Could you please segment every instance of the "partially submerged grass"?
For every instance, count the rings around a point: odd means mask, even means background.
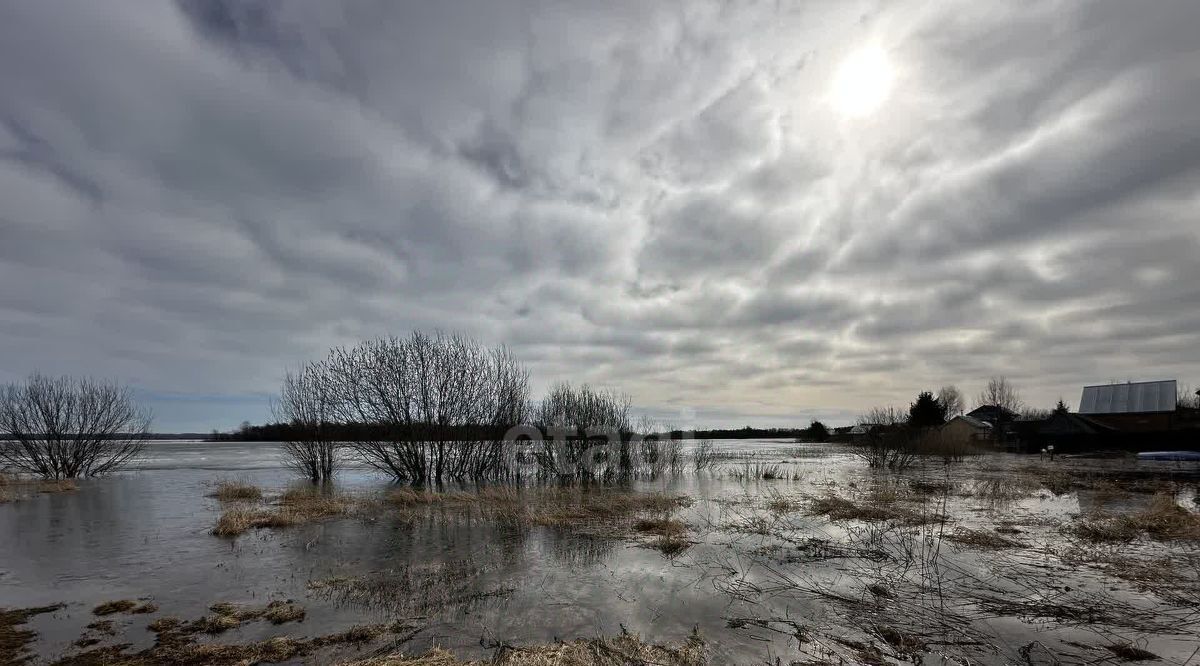
[[[626,634],[613,638],[597,638],[545,646],[502,646],[491,659],[484,661],[462,661],[446,650],[436,648],[419,656],[394,655],[349,662],[348,666],[611,666],[649,665],[666,666],[701,666],[710,662],[704,640],[696,633],[679,646],[648,644],[636,635]]]
[[[397,615],[420,615],[458,608],[468,608],[476,602],[509,594],[513,590],[506,588],[481,589],[479,581],[487,571],[470,559],[442,562],[407,564],[391,569],[353,577],[341,576],[309,581],[307,587],[312,594],[331,600],[340,605],[349,604],[361,606],[373,610],[382,610]]]
[[[823,515],[834,521],[856,520],[866,522],[881,522],[895,520],[907,525],[916,525],[941,521],[943,517],[933,514],[923,514],[906,507],[896,506],[890,501],[881,501],[857,503],[842,497],[830,495],[812,500],[809,515]]]
[[[36,632],[22,628],[31,618],[37,615],[53,612],[63,608],[64,604],[57,604],[48,606],[19,609],[6,609],[0,608],[0,664],[11,665],[19,665],[27,663],[30,659],[29,652],[29,645],[36,637]]]
[[[1158,660],[1159,656],[1144,649],[1130,643],[1115,643],[1102,646],[1122,660],[1127,661],[1135,661]]]
[[[292,601],[274,600],[263,606],[241,606],[228,602],[222,602],[211,605],[209,609],[214,615],[201,617],[194,625],[193,629],[198,632],[213,634],[220,633],[254,620],[265,619],[276,625],[296,621],[302,621],[306,615],[305,609]]]
[[[256,486],[245,482],[232,480],[222,480],[216,484],[214,491],[208,495],[223,502],[244,501],[260,501],[263,497],[262,490]]]
[[[391,490],[382,499],[344,495],[306,487],[287,490],[275,505],[238,504],[223,511],[211,532],[218,536],[235,537],[255,528],[283,528],[356,512],[386,511],[387,507],[399,509],[403,514],[414,515],[435,507],[476,514],[510,527],[521,529],[537,526],[614,534],[627,532],[632,521],[639,516],[654,513],[668,513],[690,503],[689,498],[655,493],[641,493],[605,488],[541,488],[487,487],[474,492],[436,492],[406,487]]]
[[[78,491],[77,482],[73,479],[45,479],[20,476],[9,474],[0,474],[0,504],[8,502],[15,502],[30,498],[34,495],[41,493],[52,494]]]
[[[978,499],[991,506],[1004,505],[1030,496],[1040,487],[1040,483],[1035,479],[1027,476],[1015,475],[991,476],[978,480],[971,484],[965,494]]]
[[[984,530],[975,530],[960,527],[944,538],[959,545],[985,549],[999,549],[1025,547],[1025,544],[1015,540],[1007,538],[996,533]]]
[[[692,543],[686,539],[687,526],[680,521],[665,516],[660,518],[644,518],[635,522],[633,526],[634,531],[640,534],[651,535],[655,537],[646,544],[660,551],[669,557],[676,555],[689,547]]]
[[[1067,528],[1068,533],[1086,541],[1097,543],[1112,542],[1116,543],[1129,542],[1139,538],[1144,531],[1150,538],[1162,541],[1200,541],[1200,516],[1178,505],[1172,495],[1160,494],[1154,496],[1146,508],[1136,513],[1120,515],[1098,514],[1081,519]]]
[[[292,489],[284,493],[276,505],[267,507],[244,505],[233,506],[222,513],[212,531],[214,535],[225,537],[235,537],[255,528],[280,528],[309,523],[347,513],[355,504],[354,499],[344,495],[323,492],[319,489]]]
[[[213,630],[220,627],[231,628],[239,623],[239,617],[268,618],[271,605],[258,609],[249,609],[228,604],[214,604],[214,615],[188,622],[175,618],[160,618],[147,627],[158,636],[153,646],[132,653],[128,644],[100,647],[64,657],[54,662],[55,666],[152,666],[160,664],[176,664],[228,666],[259,663],[278,663],[302,659],[323,648],[345,645],[361,645],[375,641],[389,633],[411,632],[411,627],[401,622],[354,627],[342,632],[310,638],[276,637],[263,641],[244,644],[223,644],[196,641],[196,637],[203,633],[221,633]],[[291,602],[274,602],[287,605]]]
[[[126,599],[124,600],[115,600],[102,603],[93,608],[93,614],[99,616],[103,616],[112,614],[129,612],[138,607],[138,602]]]

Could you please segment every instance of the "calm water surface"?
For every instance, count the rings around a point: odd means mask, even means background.
[[[671,559],[633,540],[586,538],[540,528],[517,536],[486,522],[440,519],[346,518],[281,530],[256,530],[232,541],[209,534],[221,507],[206,495],[218,479],[247,481],[278,493],[296,480],[282,467],[277,445],[258,443],[153,442],[136,470],[111,478],[82,481],[77,493],[46,495],[0,506],[0,607],[22,607],[66,602],[66,609],[30,622],[40,634],[36,650],[44,659],[69,652],[98,602],[124,598],[149,598],[161,607],[158,616],[198,617],[218,601],[261,604],[273,599],[296,599],[309,611],[303,625],[248,624],[221,637],[230,642],[286,634],[318,635],[416,612],[383,604],[347,604],[312,593],[309,580],[467,561],[480,599],[439,609],[415,609],[429,626],[409,646],[416,651],[437,643],[469,656],[488,654],[488,642],[532,643],[633,631],[653,641],[679,641],[696,627],[710,640],[718,663],[762,663],[782,655],[783,661],[820,650],[799,641],[790,621],[815,634],[863,636],[846,613],[835,611],[820,592],[863,596],[862,570],[848,570],[833,556],[789,562],[785,554],[815,539],[875,538],[815,516],[790,518],[783,541],[746,527],[761,515],[764,497],[813,497],[834,488],[854,488],[873,481],[861,462],[839,449],[774,440],[719,441],[721,450],[754,452],[786,466],[786,480],[742,482],[727,474],[689,473],[673,479],[639,481],[638,488],[686,494],[699,500],[683,514],[697,545]],[[1078,638],[1074,631],[1029,619],[995,617],[987,621],[997,641],[987,649],[995,664],[1019,660],[1018,648],[1033,638],[1049,642]],[[1058,519],[1107,500],[1082,493],[1059,496],[1042,493],[1006,509],[1014,514]],[[389,483],[367,469],[352,466],[340,472],[338,486],[360,493],[386,489]],[[1175,657],[1199,646],[1192,636],[1151,636],[1155,651]],[[125,624],[123,641],[146,645],[154,638],[143,626],[153,617],[114,616]],[[946,512],[983,525],[990,520],[987,508],[956,498]],[[1069,570],[1053,573],[1058,582],[1073,576],[1074,591],[1113,584],[1109,581]],[[964,553],[949,560],[967,573],[996,565],[978,554]],[[786,620],[765,628],[738,621],[751,616]],[[1031,538],[1050,543],[1057,532],[1027,528]],[[998,455],[988,465],[1028,464]],[[922,473],[937,480],[948,473],[940,466]]]

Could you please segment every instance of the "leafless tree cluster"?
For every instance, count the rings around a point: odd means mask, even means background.
[[[285,381],[279,408],[291,423],[306,426],[308,433],[287,446],[298,468],[323,474],[336,468],[338,448],[321,429],[337,431],[350,439],[345,443],[366,463],[398,480],[422,483],[498,476],[508,469],[508,449],[502,445],[506,431],[526,420],[529,373],[504,347],[488,348],[463,335],[414,333],[406,338],[393,337],[364,342],[352,347],[333,349],[323,361],[311,364]]]
[[[1194,391],[1191,385],[1187,384],[1181,384],[1177,390],[1177,408],[1194,409],[1200,408],[1200,390]]]
[[[882,425],[887,426],[898,425],[906,422],[907,418],[907,413],[903,410],[898,409],[892,406],[874,407],[869,409],[858,417],[857,421],[859,425]]]
[[[945,385],[938,390],[937,399],[946,409],[946,418],[950,419],[962,414],[965,412],[965,400],[960,390],[955,385]]]
[[[901,426],[891,430],[881,431],[874,430],[851,442],[851,452],[866,461],[869,467],[883,469],[902,470],[916,463],[923,454],[920,448],[920,434]]]
[[[101,475],[115,471],[139,454],[150,423],[150,414],[139,407],[128,389],[113,383],[65,377],[53,378],[34,373],[25,383],[10,384],[0,389],[0,440],[0,466],[50,479],[61,479]]]
[[[534,454],[540,470],[544,473],[592,478],[598,474],[597,465],[603,466],[600,474],[618,471],[628,472],[632,470],[636,451],[626,437],[631,431],[630,410],[630,398],[626,395],[610,390],[595,389],[586,384],[576,387],[562,381],[551,388],[534,410],[536,424],[549,438],[539,444]]]
[[[333,426],[338,420],[339,403],[336,384],[325,362],[306,363],[299,371],[286,373],[278,400],[273,406],[276,418],[290,425],[292,437],[283,443],[283,451],[291,467],[314,482],[318,482],[331,479],[340,461],[341,443]]]
[[[991,405],[1000,407],[1018,415],[1022,411],[1024,404],[1017,389],[1003,376],[991,377],[986,387],[982,390],[977,398],[977,406]]]

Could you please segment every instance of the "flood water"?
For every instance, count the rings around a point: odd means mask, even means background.
[[[234,643],[280,635],[314,635],[399,617],[420,618],[423,629],[404,647],[414,653],[438,644],[466,657],[486,657],[495,643],[531,644],[634,632],[653,642],[678,642],[698,628],[713,652],[713,663],[759,664],[818,658],[846,658],[855,643],[879,642],[883,625],[923,636],[925,663],[1100,663],[1114,658],[1102,645],[1118,639],[1145,647],[1168,663],[1195,663],[1199,622],[1192,592],[1157,594],[1072,559],[1060,524],[1095,508],[1130,512],[1148,501],[1150,494],[1034,491],[998,506],[977,494],[947,493],[927,507],[953,518],[953,524],[894,530],[858,521],[833,521],[800,508],[789,512],[768,510],[769,501],[804,503],[826,494],[862,492],[885,480],[841,447],[766,440],[719,441],[726,453],[751,453],[786,470],[777,480],[739,478],[739,462],[636,482],[636,490],[686,495],[695,501],[680,513],[694,545],[670,558],[635,538],[598,538],[544,527],[517,534],[486,521],[430,514],[414,520],[388,514],[340,518],[282,529],[256,529],[232,541],[210,534],[222,506],[207,496],[216,480],[242,480],[277,494],[297,480],[283,468],[277,446],[263,443],[152,442],[137,468],[113,477],[81,481],[78,492],[40,495],[0,506],[0,607],[17,608],[66,602],[65,609],[33,618],[29,626],[40,634],[32,649],[42,661],[71,653],[96,604],[113,599],[151,599],[165,616],[198,617],[214,602],[258,603],[293,598],[308,610],[303,624],[250,623],[217,639]],[[450,588],[444,603],[423,605],[406,599],[347,599],[314,591],[308,583],[336,577],[428,570],[442,566]],[[1031,464],[1030,458],[996,455],[912,471],[905,483],[923,480],[968,486]],[[1177,479],[1180,506],[1195,506],[1194,464],[1095,461],[1089,465]],[[954,528],[991,529],[1011,522],[1024,549],[972,550],[942,540]],[[390,487],[385,478],[352,465],[338,475],[339,489],[366,494]],[[1056,615],[1056,609],[1102,597],[1111,613],[1088,622]],[[121,641],[144,647],[154,641],[144,625],[155,617],[120,616]],[[1161,557],[1166,545],[1140,542],[1120,546],[1121,552]],[[1194,545],[1171,545],[1171,556],[1195,567]],[[882,596],[864,590],[870,581],[882,581],[891,592]]]

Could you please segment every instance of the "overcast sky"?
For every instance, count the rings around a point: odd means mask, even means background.
[[[16,0],[0,4],[0,382],[36,371],[110,377],[132,384],[156,412],[156,430],[225,428],[268,418],[267,401],[287,367],[364,338],[440,328],[507,345],[531,367],[537,391],[556,379],[619,387],[643,409],[676,421],[693,412],[696,425],[804,424],[813,416],[841,424],[871,404],[907,404],[918,390],[953,382],[973,396],[991,374],[1007,374],[1031,404],[1077,403],[1083,383],[1166,378],[1200,385],[1200,2],[762,2],[369,2],[69,2]]]

